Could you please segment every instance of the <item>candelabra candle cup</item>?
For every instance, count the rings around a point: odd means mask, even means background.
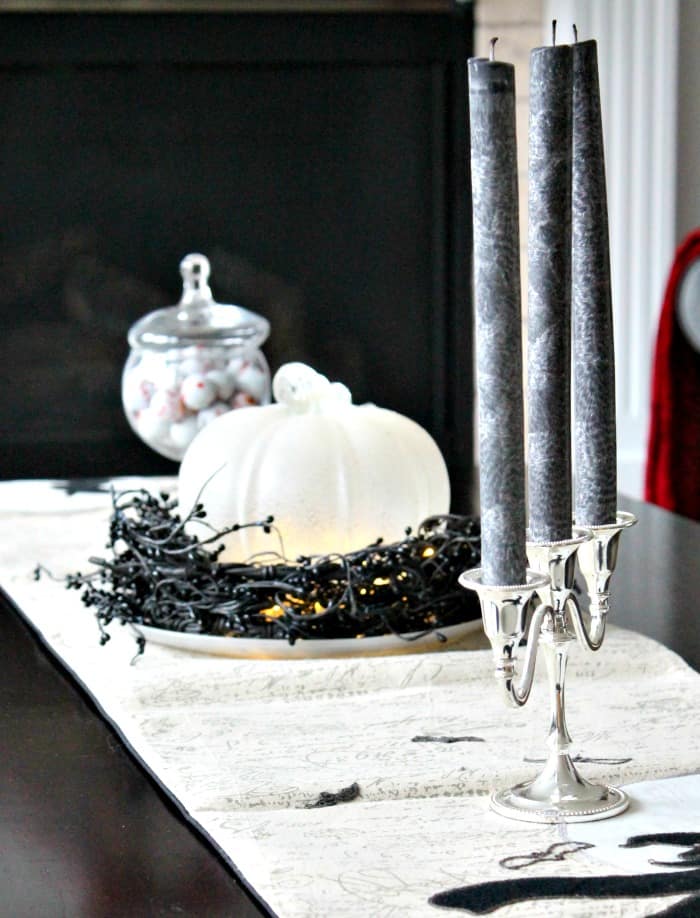
[[[574,585],[577,554],[583,545],[592,538],[590,533],[584,529],[573,527],[571,539],[552,542],[543,542],[531,540],[526,542],[528,561],[532,569],[548,577],[548,586],[539,592],[539,599],[552,608],[554,615],[565,615],[567,601],[571,598]]]
[[[585,582],[590,599],[592,615],[603,615],[608,612],[609,603],[610,581],[616,567],[619,544],[622,531],[638,522],[632,513],[617,510],[615,523],[585,526],[586,530],[590,532],[592,538],[578,551],[578,565]]]
[[[483,628],[493,650],[496,678],[500,681],[508,700],[516,701],[517,694],[513,697],[517,647],[525,634],[528,612],[537,591],[548,587],[548,578],[532,570],[526,571],[526,583],[518,585],[495,586],[483,583],[483,569],[475,568],[460,574],[459,581],[461,586],[475,591],[480,601]]]
[[[467,571],[458,578],[462,587],[476,591],[480,600],[484,629],[494,653],[496,675],[509,702],[521,707],[527,702],[532,687],[538,648],[542,650],[548,674],[551,714],[548,741],[549,752],[543,771],[533,780],[494,793],[491,799],[492,810],[506,817],[537,823],[577,822],[598,820],[619,814],[627,808],[630,800],[624,792],[613,786],[592,784],[579,774],[570,756],[571,740],[565,718],[565,680],[569,646],[576,641],[589,650],[598,650],[602,644],[610,578],[614,570],[620,532],[635,522],[631,515],[619,513],[615,524],[572,529],[572,538],[560,541],[527,543],[529,565],[525,585],[493,586],[483,584],[480,569]],[[592,621],[587,628],[573,590],[577,557],[591,592]],[[516,653],[518,645],[527,633],[522,675],[516,673]],[[532,617],[527,628],[527,612],[532,609]]]

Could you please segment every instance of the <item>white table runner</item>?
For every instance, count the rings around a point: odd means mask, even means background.
[[[49,580],[33,581],[33,566],[40,561],[58,575],[88,569],[88,556],[103,556],[111,502],[105,494],[67,496],[44,484],[0,484],[0,582],[58,657],[75,673],[136,753],[239,870],[270,908],[283,918],[437,916],[441,910],[427,901],[435,893],[488,880],[513,879],[513,870],[498,864],[503,858],[538,851],[568,839],[594,844],[557,862],[539,862],[526,867],[526,876],[590,876],[639,872],[650,856],[644,848],[634,864],[610,856],[617,839],[644,832],[638,826],[653,823],[655,786],[686,800],[668,831],[700,830],[699,780],[641,785],[628,815],[585,826],[539,826],[502,819],[488,811],[489,791],[531,777],[540,766],[524,760],[543,758],[549,708],[543,683],[538,685],[524,710],[506,709],[493,683],[490,653],[480,650],[388,657],[298,661],[233,660],[190,654],[150,644],[135,666],[128,665],[137,648],[128,629],[112,626],[113,639],[101,649],[93,614],[81,604],[79,594]],[[612,629],[603,650],[594,656],[574,651],[570,665],[567,717],[578,749],[588,762],[580,767],[587,778],[627,785],[700,771],[700,677],[672,652],[632,632]],[[524,902],[499,909],[498,916],[643,916],[661,912],[679,896],[648,899],[574,899]],[[337,791],[356,781],[362,795],[352,802],[319,809],[305,808],[324,791]],[[450,744],[424,738],[460,737]]]

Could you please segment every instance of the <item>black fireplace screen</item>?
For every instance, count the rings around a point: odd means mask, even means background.
[[[349,386],[356,402],[371,401],[407,414],[432,432],[449,462],[457,509],[465,509],[472,467],[472,398],[469,286],[470,243],[464,68],[472,37],[469,7],[459,5],[447,12],[418,14],[286,15],[7,15],[0,17],[0,216],[0,271],[1,477],[63,477],[175,471],[175,466],[142,446],[125,422],[120,403],[120,374],[127,355],[126,332],[136,317],[179,298],[178,262],[186,252],[203,251],[212,262],[212,287],[217,300],[239,303],[268,317],[273,331],[264,349],[273,370],[287,360],[301,360]]]

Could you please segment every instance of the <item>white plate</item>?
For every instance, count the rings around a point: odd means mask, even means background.
[[[340,639],[298,640],[292,645],[282,639],[239,638],[186,633],[140,625],[134,626],[150,642],[185,651],[225,657],[271,659],[303,659],[329,657],[345,657],[439,651],[449,649],[466,636],[481,629],[481,619],[439,629],[447,640],[443,643],[439,642],[434,632],[410,642],[393,635],[354,639],[350,638]]]

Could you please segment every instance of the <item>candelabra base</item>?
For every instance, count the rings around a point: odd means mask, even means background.
[[[629,797],[620,789],[610,786],[592,784],[580,776],[568,755],[558,755],[556,764],[549,764],[536,779],[494,793],[491,798],[491,807],[496,813],[509,818],[537,823],[582,822],[599,820],[615,816],[626,810],[629,804]]]

